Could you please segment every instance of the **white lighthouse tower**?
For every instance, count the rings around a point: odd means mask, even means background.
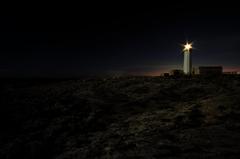
[[[191,57],[192,43],[188,43],[188,42],[184,45],[183,54],[184,52],[184,57],[183,70],[184,74],[189,75],[192,73],[192,61]]]

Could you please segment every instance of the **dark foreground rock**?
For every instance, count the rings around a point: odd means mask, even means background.
[[[1,107],[0,118],[1,129],[0,134],[0,159],[6,159],[18,158],[33,159],[43,158],[50,159],[85,159],[89,158],[96,159],[139,159],[143,158],[150,159],[164,158],[168,159],[185,158],[229,158],[239,158],[240,154],[240,78],[237,76],[208,79],[202,78],[167,79],[156,77],[125,77],[100,79],[68,80],[54,83],[34,84],[25,84],[9,82],[1,83],[0,102]]]

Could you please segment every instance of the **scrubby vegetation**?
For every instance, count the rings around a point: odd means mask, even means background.
[[[94,159],[112,159],[170,158],[238,158],[240,154],[240,76],[225,76],[216,78],[203,78],[199,77],[185,78],[139,77],[93,78],[78,80],[67,80],[55,82],[35,83],[27,83],[28,81],[13,82],[4,80],[1,85],[0,98],[0,122],[1,126],[0,137],[0,159],[26,158],[37,159],[85,159],[89,158]]]

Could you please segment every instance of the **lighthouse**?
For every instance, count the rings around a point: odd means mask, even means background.
[[[184,45],[182,46],[184,46],[183,51],[184,55],[183,70],[184,74],[189,75],[191,75],[192,71],[192,62],[191,55],[192,47],[192,43],[188,43],[188,42]]]

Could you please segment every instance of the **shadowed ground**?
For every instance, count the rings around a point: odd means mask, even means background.
[[[96,78],[77,80],[68,80],[47,82],[13,81],[3,81],[1,85],[0,98],[1,113],[0,118],[1,129],[0,134],[0,158],[4,159],[21,158],[29,158],[80,159],[92,158],[111,159],[128,159],[180,158],[237,158],[240,154],[240,76],[226,76],[217,78],[184,78],[140,77]]]

